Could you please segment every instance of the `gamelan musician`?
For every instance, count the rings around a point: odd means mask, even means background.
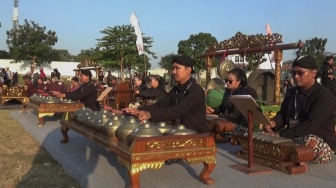
[[[208,131],[206,119],[205,106],[205,94],[203,89],[196,81],[196,80],[190,76],[194,72],[193,68],[195,61],[190,57],[186,55],[173,55],[172,68],[173,78],[178,84],[171,89],[164,97],[153,105],[145,106],[138,108],[125,108],[126,112],[138,115],[139,122],[143,122],[147,120],[150,120],[154,122],[165,121],[170,121],[175,122],[175,125],[183,124],[186,128],[194,130],[199,133],[207,133]]]
[[[326,163],[330,161],[334,154],[333,150],[335,149],[335,115],[336,101],[334,95],[327,89],[316,81],[317,69],[314,57],[304,56],[294,60],[292,67],[292,76],[296,85],[288,91],[281,105],[281,109],[271,121],[271,125],[266,125],[265,130],[269,132],[278,131],[274,134],[287,138],[291,138],[295,143],[308,146],[314,149],[315,158],[309,163]]]
[[[65,98],[73,100],[79,100],[87,107],[94,111],[99,111],[102,109],[101,108],[98,101],[97,100],[97,90],[93,83],[91,81],[92,74],[90,70],[85,69],[80,71],[79,77],[82,84],[78,89],[72,92],[69,92],[61,93],[57,91],[54,91],[53,94],[60,98]]]

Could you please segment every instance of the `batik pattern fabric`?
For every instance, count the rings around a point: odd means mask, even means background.
[[[234,130],[229,132],[225,132],[221,133],[221,135],[225,140],[229,140],[231,136],[235,135],[246,134],[248,133],[248,128],[246,127],[235,124],[235,126]]]
[[[300,137],[293,138],[294,142],[298,144],[307,146],[313,148],[314,152],[314,158],[313,160],[308,162],[309,163],[319,164],[320,163],[328,163],[333,158],[334,154],[334,153],[330,146],[321,138],[315,135],[310,134],[308,135],[307,135]]]

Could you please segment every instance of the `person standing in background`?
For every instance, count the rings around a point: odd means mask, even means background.
[[[113,77],[113,75],[112,75],[110,70],[109,69],[108,74],[106,78],[106,81],[108,85],[108,87],[112,87],[110,85],[110,83]]]
[[[60,81],[60,75],[61,75],[57,68],[54,68],[53,71],[51,78],[56,77],[58,81],[59,79]]]
[[[327,56],[326,59],[327,60],[323,62],[323,64],[320,69],[320,73],[321,81],[322,85],[332,92],[336,98],[336,80],[333,72],[333,67],[334,57],[332,56]]]
[[[104,81],[104,75],[102,69],[99,73],[98,78],[99,83],[103,83]]]
[[[10,85],[11,87],[12,77],[12,73],[9,69],[9,67],[6,67],[5,69],[7,77],[7,79],[6,79],[5,83],[9,89]]]
[[[40,68],[40,73],[39,77],[43,80],[41,81],[45,81],[46,79],[46,74],[44,73],[44,69],[42,68]]]
[[[16,69],[15,71],[14,69],[13,74],[11,86],[12,87],[17,85],[18,84],[19,76],[19,75]]]

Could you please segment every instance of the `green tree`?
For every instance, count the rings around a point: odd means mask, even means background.
[[[69,53],[69,51],[65,49],[53,49],[53,53],[52,60],[57,61],[74,61],[74,59],[75,57]]]
[[[82,49],[81,51],[77,56],[76,58],[75,56],[75,61],[82,62],[86,60],[99,61],[101,57],[101,53],[98,48],[91,48],[86,50]]]
[[[32,59],[32,63],[35,67],[35,65],[40,65],[44,60],[50,63],[53,52],[53,46],[57,43],[58,39],[55,32],[50,30],[46,31],[46,26],[42,27],[38,24],[33,21],[27,22],[29,21],[25,20],[23,25],[19,25],[17,29],[12,29],[9,31],[7,31],[7,38],[6,42],[8,46],[10,54],[15,61],[16,62],[30,58]]]
[[[205,59],[203,58],[199,59],[195,57],[198,56],[196,55],[203,54],[211,43],[212,44],[217,43],[217,39],[210,34],[208,33],[201,33],[193,35],[190,35],[189,39],[180,41],[178,44],[178,53],[181,54],[185,54],[190,56],[196,60],[195,70],[202,70],[206,69]]]
[[[4,50],[0,50],[0,59],[10,59],[11,57],[9,53],[8,52]]]
[[[320,38],[314,37],[314,38],[306,40],[305,43],[305,44],[301,51],[299,51],[299,55],[308,55],[313,57],[317,60],[316,61],[318,68],[322,65],[324,60],[325,60],[325,46],[327,42],[327,38],[323,39],[324,38]]]
[[[170,71],[172,66],[172,61],[174,54],[172,53],[168,54],[167,54],[161,57],[160,62],[159,60],[158,64],[160,67]]]
[[[106,62],[103,64],[108,65],[115,66],[116,61],[120,67],[121,77],[124,78],[123,73],[125,67],[129,69],[133,68],[141,70],[143,66],[144,68],[144,63],[146,63],[146,67],[150,69],[150,65],[148,62],[149,56],[156,59],[155,53],[150,51],[151,45],[153,41],[151,37],[143,36],[144,50],[148,55],[139,56],[136,46],[136,36],[134,32],[134,28],[130,25],[120,25],[122,26],[109,27],[101,31],[100,31],[104,36],[100,39],[96,39],[98,42],[97,47],[101,52],[100,60]]]

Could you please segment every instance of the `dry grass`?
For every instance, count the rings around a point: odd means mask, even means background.
[[[36,188],[41,187],[80,187],[77,181],[68,175],[66,173],[62,168],[42,146],[30,135],[25,131],[17,121],[10,117],[11,110],[0,110],[0,172],[0,180],[1,184],[0,187],[4,188],[15,187],[32,187]]]

